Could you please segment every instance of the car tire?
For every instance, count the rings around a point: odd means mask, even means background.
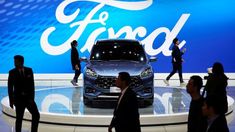
[[[83,97],[83,102],[86,106],[90,106],[91,104],[91,100],[90,100],[84,96]]]

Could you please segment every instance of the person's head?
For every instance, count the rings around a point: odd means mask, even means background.
[[[76,40],[73,40],[71,43],[71,47],[77,47],[78,43]]]
[[[212,71],[213,74],[222,75],[224,74],[224,70],[223,66],[220,62],[216,62],[213,64]]]
[[[178,46],[179,45],[179,41],[178,38],[174,38],[173,40],[173,44]]]
[[[14,58],[14,64],[16,68],[22,68],[24,64],[24,57],[20,55],[15,55]]]
[[[220,113],[222,113],[221,104],[221,98],[215,95],[210,95],[206,97],[204,101],[204,103],[202,107],[202,111],[203,115],[208,117],[219,114]]]
[[[116,81],[116,86],[122,89],[123,89],[128,86],[129,86],[129,85],[131,82],[131,78],[128,72],[120,72]]]
[[[201,77],[196,75],[192,76],[191,76],[189,81],[188,82],[187,87],[186,85],[187,91],[190,95],[196,93],[200,95],[200,89],[202,88],[203,82]]]

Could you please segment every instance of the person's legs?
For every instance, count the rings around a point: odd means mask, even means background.
[[[38,131],[38,127],[40,116],[38,109],[36,105],[35,101],[32,100],[28,102],[27,107],[28,111],[30,112],[32,116],[31,131],[32,132],[37,132]]]
[[[72,81],[70,82],[75,86],[79,86],[77,85],[78,79],[79,75],[80,77],[81,72],[80,68],[81,69],[80,67],[79,70],[75,70],[75,74]]]
[[[16,117],[15,128],[16,132],[21,132],[22,126],[22,122],[24,114],[25,108],[25,104],[22,102],[17,102],[15,106],[17,107],[15,107],[16,109]]]
[[[184,83],[182,75],[182,64],[179,64],[178,67],[178,71],[180,82],[180,83]]]
[[[166,85],[168,86],[169,84],[169,79],[176,73],[177,69],[177,68],[176,64],[172,63],[173,70],[172,71],[167,77],[166,80],[163,80]]]
[[[75,75],[73,79],[77,84],[78,81],[78,77],[79,77],[81,73],[80,68],[79,70],[75,70]]]
[[[173,65],[173,69],[171,73],[167,76],[166,80],[168,81],[177,71],[177,65],[173,63],[172,67]]]

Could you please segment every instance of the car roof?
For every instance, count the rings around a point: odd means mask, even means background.
[[[136,42],[140,43],[141,42],[135,39],[122,39],[116,38],[118,39],[101,39],[96,41],[96,43],[101,42],[115,42],[119,41],[120,43],[120,41],[125,42]]]

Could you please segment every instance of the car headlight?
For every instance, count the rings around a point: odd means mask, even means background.
[[[97,73],[91,69],[89,68],[86,69],[86,74],[91,77],[98,77]]]
[[[150,76],[152,73],[153,72],[151,68],[148,68],[146,69],[142,72],[140,76],[143,78],[146,77]]]

